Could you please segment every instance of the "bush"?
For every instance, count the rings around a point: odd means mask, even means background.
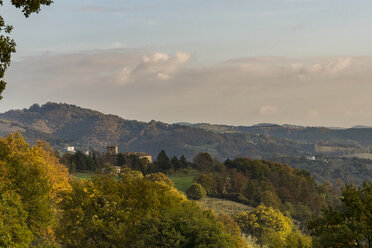
[[[206,192],[202,185],[195,183],[193,183],[186,191],[187,198],[190,199],[195,200],[199,200],[204,197],[206,196]]]

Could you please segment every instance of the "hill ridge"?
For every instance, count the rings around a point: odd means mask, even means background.
[[[103,151],[108,144],[118,144],[121,151],[146,151],[155,156],[162,148],[172,155],[179,155],[183,154],[189,158],[202,151],[206,151],[218,158],[223,159],[244,156],[255,158],[261,158],[272,153],[282,153],[288,155],[311,153],[313,148],[311,144],[299,144],[284,138],[272,138],[266,135],[243,133],[220,133],[198,127],[178,124],[169,124],[158,121],[143,122],[134,120],[128,120],[116,115],[105,114],[98,111],[69,104],[48,102],[42,105],[34,104],[30,108],[21,110],[11,110],[0,114],[1,120],[19,124],[24,130],[21,130],[27,140],[34,142],[38,138],[45,139],[56,149],[60,149],[67,145],[73,145],[83,149],[90,147]],[[3,127],[2,135],[6,134]]]

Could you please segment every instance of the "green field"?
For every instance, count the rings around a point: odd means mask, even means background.
[[[173,175],[168,177],[173,181],[174,185],[175,183],[175,188],[176,188],[181,191],[184,192],[188,189],[187,188],[191,186],[193,181],[194,175],[190,175],[181,174],[177,175]],[[79,173],[81,172],[72,175],[79,179],[89,179],[95,174],[93,173]]]
[[[354,157],[362,159],[368,159],[372,160],[372,154],[370,153],[357,153],[355,154],[350,154],[341,156],[343,157],[352,158]]]
[[[193,181],[194,175],[187,175],[181,174],[183,175],[172,175],[168,176],[173,182],[175,184],[175,188],[176,188],[181,191],[184,192],[192,185]]]

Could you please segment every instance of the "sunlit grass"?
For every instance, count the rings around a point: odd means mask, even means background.
[[[175,185],[175,189],[176,188],[181,191],[184,192],[192,185],[193,181],[194,175],[172,175],[168,177],[172,180]]]

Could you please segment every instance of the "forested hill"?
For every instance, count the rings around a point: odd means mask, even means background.
[[[186,125],[220,133],[244,133],[266,135],[271,137],[282,138],[309,143],[335,143],[349,145],[372,146],[372,127],[357,126],[352,128],[338,128],[316,127],[309,127],[289,125],[265,124],[261,124],[250,126],[239,126],[217,125],[204,123],[194,124],[183,123]]]
[[[41,106],[36,104],[27,109],[9,111],[0,115],[0,135],[4,136],[12,131],[19,130],[29,142],[34,143],[38,138],[45,139],[56,149],[60,149],[68,145],[84,149],[91,147],[98,150],[104,150],[106,145],[113,144],[118,145],[120,151],[143,151],[148,152],[155,156],[162,149],[166,150],[168,154],[177,155],[183,154],[190,158],[200,151],[207,152],[220,159],[248,156],[252,158],[262,158],[273,154],[294,155],[305,155],[313,152],[314,148],[313,144],[302,144],[282,138],[273,138],[268,136],[244,133],[220,133],[200,128],[174,124],[169,124],[153,121],[147,123],[133,120],[128,120],[112,115],[107,115],[96,111],[67,104],[48,103]]]

